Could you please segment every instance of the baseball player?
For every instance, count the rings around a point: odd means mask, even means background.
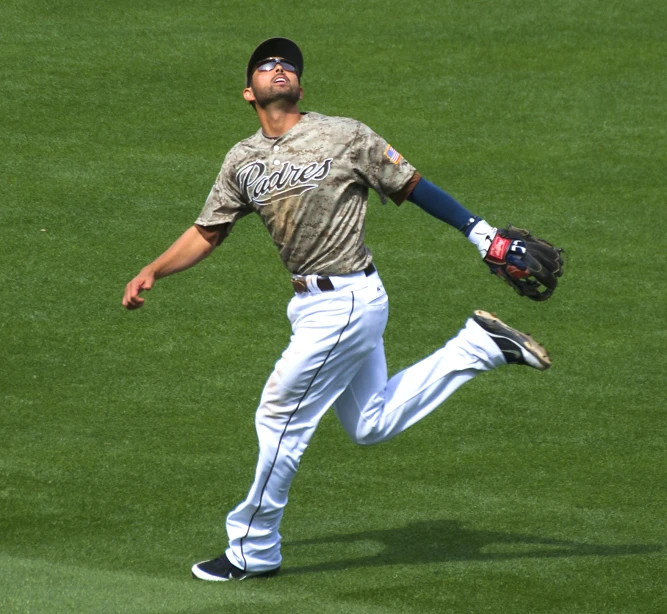
[[[261,129],[229,150],[198,220],[165,252],[127,284],[123,301],[126,309],[137,309],[145,303],[140,293],[151,288],[156,280],[191,267],[210,255],[244,215],[259,214],[291,276],[295,293],[287,308],[293,335],[264,387],[256,414],[259,454],[254,481],[245,500],[227,515],[228,548],[220,557],[194,564],[191,574],[201,580],[225,581],[272,575],[281,568],[279,527],[291,483],[302,455],[324,413],[332,406],[341,424],[355,443],[366,445],[386,441],[410,427],[442,404],[456,389],[480,373],[511,363],[543,370],[551,366],[547,351],[529,336],[510,327],[488,312],[476,311],[454,338],[428,357],[388,379],[383,342],[389,300],[364,239],[364,225],[369,189],[376,191],[384,204],[389,198],[399,205],[407,199],[460,231],[476,246],[483,257],[507,247],[494,227],[475,216],[438,187],[427,181],[390,145],[367,126],[352,119],[299,112],[304,61],[299,47],[287,38],[272,38],[258,45],[248,61],[243,96],[256,110]]]

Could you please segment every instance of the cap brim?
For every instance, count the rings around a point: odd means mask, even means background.
[[[253,70],[256,64],[262,60],[269,57],[279,57],[289,61],[295,65],[300,79],[303,72],[303,56],[301,51],[297,44],[291,40],[286,38],[277,37],[268,39],[259,44],[250,57],[246,70],[246,86],[249,87],[251,82]]]

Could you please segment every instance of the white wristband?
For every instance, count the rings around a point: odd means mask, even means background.
[[[491,244],[497,233],[497,228],[490,226],[485,220],[481,220],[475,224],[468,235],[468,240],[475,245],[483,258],[485,257]]]

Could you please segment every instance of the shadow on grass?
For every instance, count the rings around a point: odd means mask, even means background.
[[[647,554],[660,551],[663,547],[656,545],[623,544],[619,545],[603,545],[553,539],[515,533],[465,529],[459,521],[448,520],[415,523],[399,528],[372,531],[287,542],[287,547],[299,547],[324,544],[339,545],[341,554],[345,553],[345,544],[373,541],[383,548],[375,555],[331,561],[284,569],[283,574],[297,574],[324,571],[333,571],[359,567],[398,565],[411,565],[441,562],[476,561],[500,561],[529,558],[566,558],[584,556],[621,556]]]

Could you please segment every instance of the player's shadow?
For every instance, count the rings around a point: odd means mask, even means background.
[[[530,558],[566,558],[584,556],[622,556],[647,554],[660,551],[663,547],[656,545],[622,544],[618,545],[603,545],[539,537],[514,533],[466,529],[456,520],[437,520],[426,522],[416,522],[400,528],[368,531],[350,534],[286,542],[285,546],[292,548],[327,544],[340,546],[338,552],[343,553],[343,559],[284,569],[284,573],[295,574],[340,570],[362,567],[399,565],[412,565],[439,562],[480,561],[501,561]],[[377,554],[355,558],[345,558],[345,545],[369,541],[377,543],[379,547]]]

